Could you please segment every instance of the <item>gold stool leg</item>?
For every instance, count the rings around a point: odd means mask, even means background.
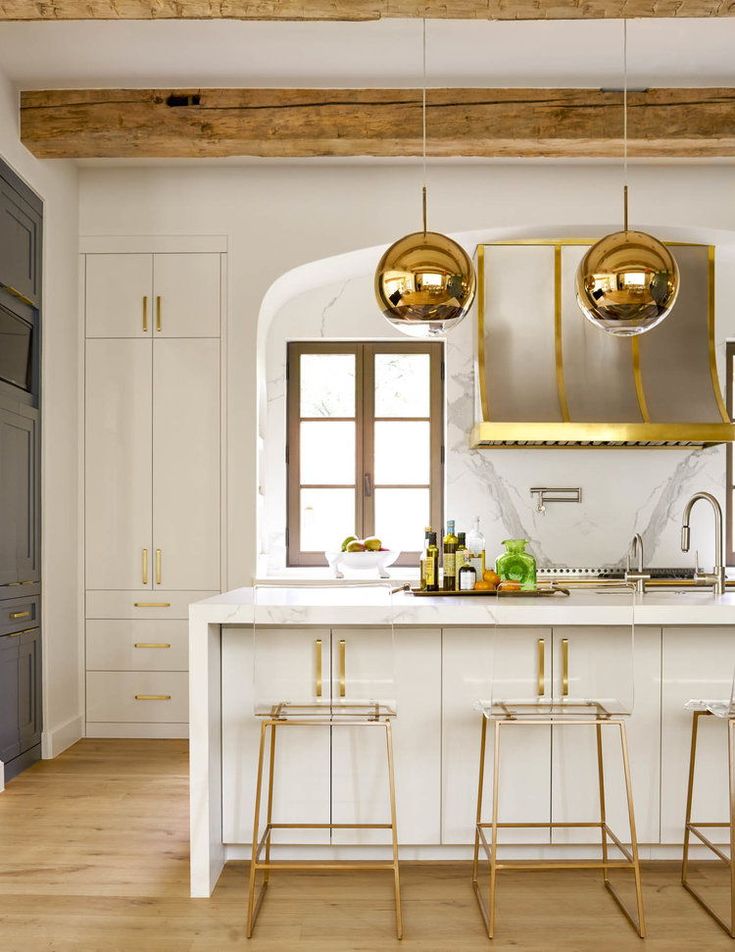
[[[483,713],[482,718],[478,788],[477,799],[475,837],[474,846],[472,879],[473,887],[477,890],[479,882],[478,878],[479,868],[479,856],[480,842],[479,825],[482,821],[482,806],[484,782],[485,755],[486,749],[487,720]]]
[[[393,751],[392,730],[390,720],[385,720],[387,756],[390,804],[391,826],[394,876],[396,932],[399,941],[403,936],[403,928],[401,902],[397,828],[397,818]]]
[[[266,887],[269,881],[270,871],[268,867],[270,860],[272,831],[270,831],[272,820],[274,785],[275,762],[277,729],[275,724],[271,724],[271,737],[269,761],[269,773],[267,803],[267,815],[266,820],[268,831],[269,831],[265,842],[265,859],[266,867],[264,871],[264,884]]]
[[[697,742],[700,712],[694,711],[692,718],[692,726],[688,783],[682,863],[681,879],[682,885],[687,886],[688,863],[690,840],[690,825],[692,817],[693,793],[695,774]]]
[[[729,865],[731,894],[730,899],[730,927],[729,932],[731,937],[735,939],[735,719],[728,718],[728,757],[729,779],[729,815],[730,861]]]
[[[500,735],[501,721],[496,720],[494,726],[493,786],[492,826],[491,830],[492,834],[490,854],[490,873],[488,899],[488,938],[494,938],[495,914],[498,833],[499,793],[500,745]]]
[[[598,723],[596,727],[597,752],[598,764],[599,797],[600,809],[601,835],[602,858],[603,864],[603,883],[608,884],[608,848],[607,835],[605,827],[606,823],[606,800],[604,766],[602,735],[602,726]]]
[[[262,785],[262,780],[267,722],[263,721],[261,728],[261,735],[260,739],[254,813],[251,861],[249,876],[248,905],[247,928],[246,933],[248,938],[252,937],[256,914],[255,901],[256,867],[258,853],[259,833],[259,820]]]
[[[640,867],[635,819],[631,776],[625,724],[621,721],[619,725],[624,773],[628,811],[630,836],[631,836],[631,852],[633,860],[633,869],[635,881],[636,898],[638,917],[638,925],[637,930],[640,937],[645,939],[646,933]]]

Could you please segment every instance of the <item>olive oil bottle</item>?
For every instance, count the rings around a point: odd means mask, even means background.
[[[457,532],[458,542],[455,561],[455,576],[456,580],[455,587],[456,591],[460,589],[460,577],[462,568],[469,560],[469,554],[467,545],[465,540],[466,536],[465,532]]]
[[[427,541],[422,560],[422,572],[426,591],[439,591],[439,550],[437,544],[437,533],[434,531],[429,531]]]
[[[424,546],[420,559],[420,590],[424,591],[427,587],[426,579],[425,566],[426,559],[429,542],[429,538],[432,532],[431,526],[427,526],[425,529]]]
[[[459,541],[455,531],[455,524],[454,520],[447,520],[447,532],[443,540],[443,589],[446,591],[454,591],[456,588],[456,578],[457,574],[456,559],[457,548]]]

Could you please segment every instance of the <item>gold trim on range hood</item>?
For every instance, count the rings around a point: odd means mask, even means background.
[[[594,239],[534,239],[488,243],[477,247],[478,296],[476,308],[477,354],[476,370],[478,421],[471,433],[472,448],[698,448],[735,440],[735,426],[729,419],[719,384],[715,356],[714,246],[671,241],[682,272],[682,293],[670,318],[644,338],[615,339],[588,325],[573,299],[573,266]],[[496,249],[508,259],[494,262],[496,283],[487,279],[488,249]],[[524,274],[518,254],[530,248],[533,260]],[[494,287],[498,290],[495,315],[490,299]],[[526,298],[534,292],[541,296],[536,304]],[[697,411],[695,421],[689,418],[692,407]],[[570,258],[562,265],[563,254]]]

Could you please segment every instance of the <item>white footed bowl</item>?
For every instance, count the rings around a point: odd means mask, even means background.
[[[386,568],[396,561],[401,553],[397,549],[387,551],[335,552],[324,552],[329,565],[333,570],[337,578],[343,577],[342,568],[361,570],[377,570],[380,578],[389,578]]]

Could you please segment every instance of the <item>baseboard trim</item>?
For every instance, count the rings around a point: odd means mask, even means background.
[[[73,717],[53,729],[43,731],[41,737],[41,755],[43,759],[53,759],[74,744],[84,736],[84,720],[82,714]]]
[[[189,723],[125,723],[103,722],[87,722],[86,729],[86,737],[97,739],[111,738],[148,739],[187,739],[189,735]]]

